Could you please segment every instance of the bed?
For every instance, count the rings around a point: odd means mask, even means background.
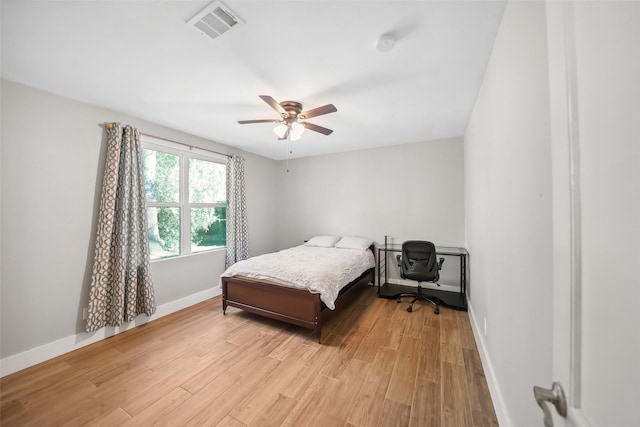
[[[224,315],[229,306],[313,330],[319,342],[321,338],[322,312],[328,309],[332,310],[339,309],[347,304],[363,289],[369,284],[374,282],[375,252],[372,240],[353,237],[316,236],[302,245],[269,254],[262,255],[238,262],[227,269],[221,276],[223,302],[222,306]]]

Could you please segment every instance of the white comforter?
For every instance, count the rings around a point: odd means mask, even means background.
[[[375,265],[374,256],[370,250],[345,249],[313,247],[302,245],[272,253],[258,256],[238,262],[227,269],[220,277],[229,277],[238,275],[273,281],[297,288],[308,289],[311,293],[320,293],[320,298],[330,310],[335,308],[335,301],[340,290],[346,285],[357,278],[365,271]]]

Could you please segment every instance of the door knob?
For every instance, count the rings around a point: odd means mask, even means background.
[[[553,427],[553,421],[551,413],[546,403],[547,402],[552,403],[555,407],[557,411],[562,417],[566,417],[567,413],[567,408],[565,395],[560,383],[554,382],[551,389],[547,389],[537,386],[533,387],[535,399],[538,404],[542,409],[544,414],[544,423],[545,427]]]

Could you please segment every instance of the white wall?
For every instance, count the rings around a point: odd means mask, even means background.
[[[396,243],[411,239],[429,240],[440,246],[464,246],[464,230],[463,147],[461,138],[402,145],[291,160],[287,164],[285,160],[279,163],[278,246],[282,248],[294,246],[315,235],[363,236],[372,239],[380,245],[387,234]],[[459,258],[446,257],[440,281],[447,288],[456,292],[459,288]],[[400,280],[393,254],[389,254],[388,270],[391,281],[415,287],[416,282]]]
[[[384,236],[388,235],[395,244],[410,239],[432,240],[437,246],[464,246],[464,205],[463,152],[462,137],[443,140],[401,145],[305,158],[279,162],[278,185],[278,245],[280,249],[297,245],[314,235],[327,234],[342,236],[360,236],[372,239],[379,244],[384,243]],[[439,281],[445,289],[455,291],[459,289],[460,260],[456,257],[446,257]],[[415,281],[403,281],[394,260],[394,253],[389,253],[387,269],[390,281],[416,287]],[[436,287],[428,284],[424,287]]]
[[[352,235],[371,238],[379,243],[384,241],[384,235],[392,235],[396,242],[414,238],[431,240],[442,246],[458,246],[464,243],[463,147],[461,138],[395,146],[291,160],[288,165],[290,172],[286,172],[287,161],[279,161],[278,246],[282,248],[300,244],[305,239],[319,234]]]
[[[470,309],[477,331],[494,402],[501,425],[524,427],[542,425],[542,412],[534,401],[532,390],[534,384],[551,385],[552,287],[552,245],[551,164],[545,10],[545,2],[508,2],[483,83],[464,138],[466,235],[470,258],[471,284]],[[486,318],[487,334],[482,333]]]
[[[248,217],[252,252],[257,254],[276,250],[276,237],[274,226],[276,205],[271,195],[275,191],[277,166],[276,162],[119,113],[81,103],[2,79],[2,172],[1,251],[2,257],[1,288],[1,327],[0,356],[4,359],[71,337],[76,341],[91,340],[95,337],[83,333],[82,308],[87,305],[92,266],[94,234],[102,180],[105,145],[104,130],[98,125],[108,121],[117,121],[137,127],[143,132],[230,154],[241,153],[246,159]],[[177,259],[152,262],[151,272],[155,287],[156,302],[159,307],[169,307],[193,296],[212,295],[218,285],[218,279],[224,268],[224,251],[215,251]]]

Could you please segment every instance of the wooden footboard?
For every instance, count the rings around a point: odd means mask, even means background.
[[[221,278],[223,298],[223,314],[228,306],[236,307],[250,312],[313,330],[320,343],[322,321],[321,312],[325,308],[320,299],[319,294],[313,294],[306,290],[287,287],[253,281],[245,278],[225,277]],[[343,306],[368,284],[374,282],[374,268],[364,272],[360,277],[343,288],[336,302],[336,309]]]

